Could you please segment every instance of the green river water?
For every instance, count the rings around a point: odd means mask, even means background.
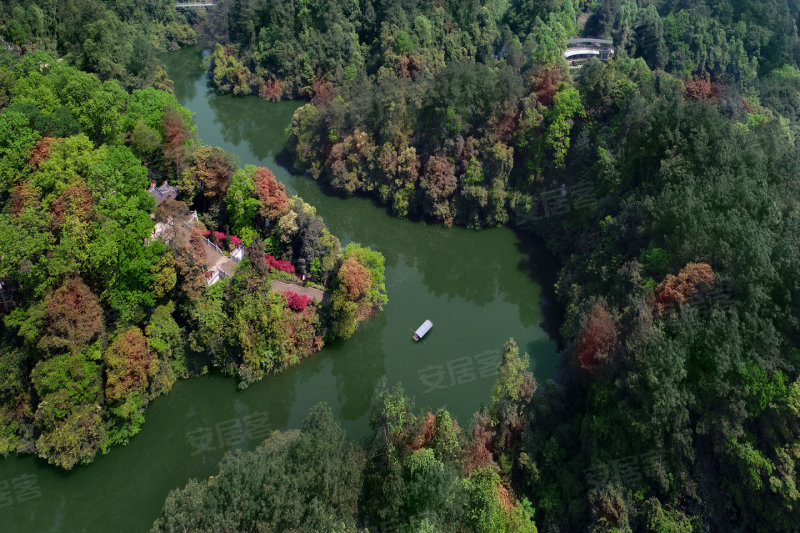
[[[343,245],[355,240],[382,252],[386,259],[386,283],[389,301],[383,312],[367,320],[350,340],[326,346],[320,353],[278,376],[269,376],[239,392],[235,380],[212,374],[180,381],[171,392],[149,404],[143,429],[127,446],[115,448],[91,464],[65,473],[30,455],[0,460],[0,532],[141,532],[149,529],[170,489],[183,486],[189,478],[209,476],[226,450],[254,448],[269,430],[298,427],[310,406],[325,401],[353,440],[368,433],[367,414],[375,384],[385,375],[390,385],[400,380],[419,408],[445,406],[467,427],[474,411],[487,402],[502,344],[512,336],[530,356],[534,374],[541,383],[555,374],[557,313],[550,305],[556,265],[539,242],[519,237],[507,228],[473,231],[395,219],[367,198],[344,199],[325,194],[314,180],[293,174],[275,161],[284,147],[292,115],[299,102],[266,103],[258,98],[217,94],[207,83],[199,49],[193,46],[163,57],[180,102],[194,112],[198,136],[205,144],[216,145],[238,156],[242,164],[267,165],[288,188],[314,206]],[[414,344],[410,333],[427,318],[435,324],[423,343]],[[28,491],[15,489],[20,480],[28,480]]]

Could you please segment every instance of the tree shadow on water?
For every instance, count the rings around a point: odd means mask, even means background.
[[[560,335],[560,327],[563,321],[564,311],[563,307],[558,303],[555,292],[555,286],[561,266],[549,252],[543,241],[534,236],[515,229],[514,232],[517,237],[517,247],[522,257],[518,264],[518,268],[537,284],[541,287],[541,314],[542,320],[540,325],[550,338],[555,340],[560,351],[563,347],[563,341]]]

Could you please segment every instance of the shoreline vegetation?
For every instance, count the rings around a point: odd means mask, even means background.
[[[482,531],[792,531],[800,521],[800,378],[800,159],[796,142],[800,120],[800,44],[797,7],[785,0],[697,2],[615,0],[340,2],[324,0],[220,0],[212,11],[195,13],[200,42],[212,49],[211,77],[220,89],[269,98],[309,97],[293,118],[290,148],[297,167],[345,195],[367,192],[402,215],[473,227],[509,224],[541,237],[563,265],[555,289],[565,312],[559,381],[538,385],[512,341],[507,345],[490,400],[463,433],[444,410],[417,413],[400,388],[379,387],[371,417],[374,439],[358,445],[348,444],[325,407],[314,408],[299,431],[276,432],[253,453],[225,457],[216,476],[171,493],[153,531],[234,529]],[[77,427],[94,439],[99,415],[84,398],[100,395],[95,373],[100,361],[118,377],[107,394],[139,388],[150,367],[132,355],[144,341],[128,329],[113,349],[90,351],[94,337],[64,335],[60,310],[82,304],[88,334],[104,309],[53,260],[43,226],[73,227],[96,184],[87,181],[88,194],[71,191],[55,222],[28,209],[27,226],[8,222],[13,213],[8,206],[0,236],[3,253],[18,249],[20,227],[34,236],[23,240],[41,260],[13,263],[32,291],[51,291],[53,302],[37,315],[5,317],[6,332],[62,353],[28,376],[32,361],[20,347],[4,354],[3,420],[31,419],[32,393],[48,395],[36,423],[65,428],[43,441],[42,449],[60,444]],[[68,127],[38,115],[5,109],[0,118],[0,132],[6,131],[2,172],[8,198],[37,141],[31,121],[42,120],[43,128]],[[224,202],[212,176],[233,166],[212,149],[183,163],[197,174],[195,199],[208,221],[218,221]],[[245,280],[238,269],[229,298],[204,298],[201,314],[214,331],[225,331],[232,316],[249,327],[253,309],[236,297],[262,282]],[[108,291],[94,298],[127,317],[137,314],[136,283],[117,272],[120,258],[90,246],[84,259],[132,294],[121,298]],[[587,36],[612,38],[617,52],[608,62],[591,61],[570,73],[562,53],[579,28]],[[16,191],[17,204],[55,202],[64,194],[55,177],[44,178]],[[86,147],[112,133],[79,115],[73,128],[91,128],[69,146]],[[113,199],[125,195],[122,186],[99,170],[91,175]],[[284,227],[304,227],[314,216],[298,201]],[[56,142],[59,169],[89,165]],[[230,187],[257,192],[256,170],[244,170]],[[181,153],[164,123],[165,165]],[[158,123],[144,124],[136,135],[138,150],[146,148]],[[2,74],[0,96],[24,89],[12,74]],[[138,391],[113,416],[137,412]],[[138,166],[122,148],[105,148],[109,156]],[[60,100],[44,94],[49,117],[58,116]],[[16,438],[17,427],[6,422],[2,443]],[[352,289],[369,299],[372,290],[353,279]],[[357,317],[360,309],[332,304],[342,315]],[[169,320],[159,318],[158,331],[175,331]],[[320,253],[332,249],[320,229]],[[338,283],[344,303],[352,284]],[[69,242],[93,242],[78,231]],[[39,337],[40,323],[56,329]],[[292,241],[293,255],[308,249]],[[118,361],[137,361],[130,371]],[[222,293],[220,282],[205,294]]]
[[[32,52],[18,58],[5,57],[2,69],[11,75],[6,86],[8,99],[0,117],[0,190],[4,203],[0,221],[1,273],[4,309],[2,352],[3,387],[0,391],[0,454],[32,453],[66,470],[126,442],[140,430],[148,401],[170,390],[176,380],[213,369],[237,379],[241,389],[268,374],[277,373],[320,350],[328,340],[351,337],[358,323],[386,304],[383,255],[353,242],[343,248],[311,206],[298,197],[290,198],[269,168],[250,166],[242,168],[223,150],[197,143],[190,111],[180,106],[172,94],[152,88],[125,91],[116,80],[102,81],[44,52]]]
[[[205,14],[198,41],[211,50],[210,77],[220,90],[275,100],[301,97],[310,100],[293,115],[289,150],[295,167],[343,195],[369,194],[398,216],[473,227],[509,225],[541,237],[563,266],[555,290],[566,312],[558,383],[548,382],[534,396],[516,395],[515,407],[476,419],[464,439],[466,450],[479,446],[511,503],[528,505],[540,531],[579,530],[603,531],[790,530],[800,519],[800,493],[797,489],[800,392],[798,248],[798,125],[800,115],[800,48],[795,7],[779,0],[765,2],[581,1],[375,2],[223,1]],[[453,519],[447,505],[429,516],[407,506],[414,489],[414,461],[401,453],[383,467],[380,487],[369,485],[370,473],[393,446],[363,448],[368,463],[354,523],[386,530],[387,513],[411,530],[513,530],[508,524]],[[616,54],[606,62],[591,60],[571,72],[563,56],[568,37],[612,38]],[[475,478],[461,461],[454,475]]]

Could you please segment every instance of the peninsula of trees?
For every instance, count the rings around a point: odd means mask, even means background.
[[[0,453],[33,453],[66,470],[128,440],[139,431],[148,401],[170,389],[177,379],[214,368],[239,380],[241,388],[269,373],[277,373],[319,350],[328,339],[350,337],[358,323],[386,303],[383,255],[353,242],[343,248],[313,208],[298,197],[290,198],[269,168],[247,166],[241,170],[225,151],[196,142],[190,113],[170,93],[150,88],[126,92],[116,79],[103,81],[43,52],[32,52],[18,59],[6,57],[0,71],[6,73],[0,125],[0,277],[4,328],[0,349]]]

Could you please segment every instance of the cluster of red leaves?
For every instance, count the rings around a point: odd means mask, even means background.
[[[147,386],[148,376],[152,376],[156,367],[156,359],[153,353],[149,350],[146,338],[139,328],[132,328],[119,335],[109,347],[104,357],[106,364],[106,397],[113,400],[120,400],[132,393],[144,390]]]
[[[59,349],[64,348],[75,351],[85,350],[92,340],[103,331],[103,311],[98,298],[78,277],[68,280],[49,297],[45,303],[44,334],[39,344],[39,348],[46,349]]]
[[[292,291],[287,291],[283,293],[283,295],[286,301],[286,305],[296,312],[300,312],[304,310],[311,302],[311,298],[307,296],[296,293]]]
[[[369,271],[360,263],[356,257],[352,256],[347,258],[343,261],[338,274],[338,278],[344,289],[349,300],[357,300],[367,293],[370,288],[372,283]]]
[[[504,508],[507,513],[512,509],[513,505],[512,499],[510,494],[507,488],[501,483],[497,485],[495,490],[497,494],[498,499]]]
[[[184,248],[180,250],[176,257],[176,264],[182,277],[181,288],[187,295],[190,299],[195,300],[203,293],[206,286],[204,274],[206,267],[205,263],[206,251],[206,247],[204,237],[204,231],[198,228],[194,228],[191,233],[188,245]]]
[[[268,79],[262,83],[259,89],[259,95],[262,99],[266,100],[279,101],[283,93],[283,86],[280,81],[273,79]]]
[[[295,274],[295,268],[288,261],[284,260],[279,260],[270,254],[265,254],[265,262],[272,268],[285,272],[292,274]]]
[[[322,107],[328,104],[333,99],[334,93],[330,84],[318,78],[312,82],[311,91],[313,104],[318,107]]]
[[[164,149],[165,157],[178,169],[182,165],[186,155],[186,141],[188,141],[191,135],[191,131],[189,126],[178,113],[173,110],[166,110],[163,122],[165,144]]]
[[[11,190],[10,201],[10,208],[12,215],[19,216],[28,206],[33,204],[39,198],[39,190],[31,185],[30,182],[24,182],[14,186]]]
[[[601,366],[607,361],[608,357],[616,342],[617,336],[616,327],[612,316],[602,303],[598,302],[593,305],[578,337],[576,352],[578,362],[581,368],[587,371],[592,372]]]
[[[709,99],[713,98],[719,95],[719,86],[707,80],[698,78],[688,81],[685,86],[685,94],[688,98],[696,100]]]
[[[214,240],[218,242],[223,242],[226,238],[226,234],[223,232],[218,231],[214,231],[213,234]]]
[[[93,198],[91,192],[84,182],[79,184],[68,187],[52,202],[50,206],[51,222],[54,228],[60,228],[63,224],[68,214],[76,216],[79,220],[84,221],[88,219],[91,213],[93,205]]]
[[[28,165],[34,168],[38,168],[41,163],[48,159],[50,152],[50,144],[57,139],[50,137],[42,137],[34,146],[31,151],[28,162]]]
[[[493,456],[492,452],[493,446],[493,434],[491,426],[491,419],[487,411],[484,410],[479,412],[475,413],[472,426],[472,437],[465,452],[465,470],[468,475],[480,468],[493,466]]]
[[[276,176],[267,168],[259,166],[256,170],[253,178],[255,187],[255,195],[260,201],[259,214],[268,219],[275,219],[289,209],[289,199],[287,195],[283,184],[277,181]]]
[[[658,286],[655,293],[656,311],[662,313],[678,304],[682,303],[689,297],[697,293],[701,288],[709,286],[715,282],[716,276],[711,266],[706,263],[689,263],[679,271],[678,276],[668,275]]]
[[[435,415],[429,411],[422,417],[419,429],[411,438],[409,443],[410,451],[414,451],[429,446],[433,438],[435,432],[436,420]]]
[[[539,102],[546,106],[552,105],[555,95],[558,91],[558,87],[561,80],[560,72],[555,69],[548,69],[539,74],[533,81],[533,91]]]
[[[519,120],[519,114],[513,105],[505,110],[498,120],[495,131],[497,138],[508,144],[511,141],[514,134],[516,132]]]
[[[406,55],[398,57],[397,71],[398,77],[405,78],[415,79],[418,74],[420,69],[419,66],[411,56]]]
[[[210,237],[211,233],[211,231],[209,230],[204,230],[202,234],[203,234],[204,237]]]
[[[444,156],[434,155],[429,158],[425,166],[425,170],[422,181],[427,190],[430,197],[436,201],[447,198],[452,195],[456,188],[457,182],[454,165]]]
[[[229,238],[230,242],[235,246],[239,247],[242,243],[241,239],[238,236],[234,235],[230,235]]]
[[[322,338],[316,335],[317,318],[315,308],[309,307],[301,312],[294,312],[288,307],[284,309],[284,318],[281,322],[282,335],[287,351],[294,354],[299,358],[306,357],[321,349],[323,344]]]

